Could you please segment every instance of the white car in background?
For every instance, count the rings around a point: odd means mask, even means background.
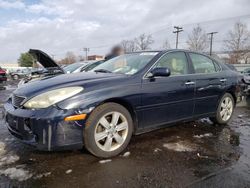
[[[83,72],[84,68],[91,64],[92,64],[98,61],[96,61],[92,60],[94,61],[87,61],[79,62],[68,65],[63,68],[66,74],[67,73],[74,73]]]

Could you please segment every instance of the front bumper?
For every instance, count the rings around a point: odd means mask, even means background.
[[[4,111],[5,115],[6,125],[11,134],[23,141],[25,143],[33,146],[40,150],[44,150],[48,151],[66,149],[77,149],[82,148],[83,144],[83,127],[85,123],[85,120],[77,121],[70,121],[68,122],[64,121],[64,118],[70,115],[78,114],[75,110],[63,110],[58,108],[54,106],[46,109],[35,110],[19,109],[15,109],[10,101],[4,104]]]
[[[6,81],[1,81],[0,79],[0,87],[6,86]]]

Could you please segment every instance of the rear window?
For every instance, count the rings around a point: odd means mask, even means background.
[[[202,74],[209,73],[213,73],[217,72],[214,62],[209,58],[205,56],[199,54],[191,53],[190,52],[190,57],[192,61],[195,72],[196,73],[204,73]]]

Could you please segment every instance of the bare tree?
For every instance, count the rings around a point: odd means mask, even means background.
[[[66,64],[71,64],[76,62],[76,58],[77,59],[74,53],[72,52],[67,52],[66,54],[66,58],[68,63]]]
[[[78,57],[79,61],[84,61],[85,59],[86,58],[82,55],[79,55]]]
[[[142,34],[136,38],[134,40],[136,45],[139,51],[140,50],[145,50],[150,49],[150,47],[154,42],[154,41],[152,37],[152,35],[146,35],[145,33],[143,34]]]
[[[245,59],[246,54],[247,55],[249,48],[250,35],[250,31],[248,30],[247,25],[241,22],[238,22],[234,24],[234,28],[228,32],[227,38],[225,41],[225,46],[227,50],[232,51],[231,55],[230,53],[231,62],[234,63],[240,63],[238,62],[242,59]]]
[[[77,60],[77,58],[73,52],[67,52],[66,55],[66,57],[57,62],[60,64],[65,64],[63,65],[75,63]]]
[[[165,50],[170,49],[171,49],[171,46],[168,40],[169,39],[166,39],[163,44],[162,47],[162,49],[167,49]]]
[[[121,45],[123,48],[125,52],[125,53],[132,52],[136,51],[137,49],[137,45],[136,47],[135,41],[131,40],[123,40],[122,42],[121,40]]]
[[[197,26],[193,28],[192,32],[189,36],[188,34],[187,46],[188,44],[188,49],[200,52],[204,52],[208,47],[209,46],[208,39],[206,32],[198,25]]]

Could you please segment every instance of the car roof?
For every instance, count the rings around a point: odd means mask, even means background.
[[[169,49],[165,50],[142,50],[140,51],[130,52],[127,54],[136,53],[151,52],[160,52],[158,53],[163,52],[161,53],[168,52],[176,52],[180,51],[184,52],[195,53],[203,55],[208,56],[207,54],[200,52],[190,50],[184,49]]]

